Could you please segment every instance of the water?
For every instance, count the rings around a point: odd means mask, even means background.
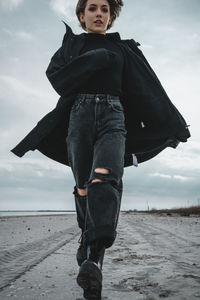
[[[19,216],[34,215],[32,216],[37,215],[52,215],[56,214],[54,215],[61,214],[76,214],[76,212],[74,211],[34,211],[30,210],[32,211],[0,211],[0,217],[3,216]]]

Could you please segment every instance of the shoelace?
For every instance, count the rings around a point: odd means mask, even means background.
[[[83,232],[82,232],[80,237],[78,241],[79,244],[82,244],[83,240]]]

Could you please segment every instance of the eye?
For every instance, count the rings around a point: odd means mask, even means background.
[[[95,11],[97,9],[95,7],[91,7],[90,6],[89,11]],[[104,13],[108,12],[108,9],[107,8],[103,8],[102,10]]]

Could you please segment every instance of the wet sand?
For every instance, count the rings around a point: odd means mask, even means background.
[[[103,282],[102,299],[150,300],[166,298],[176,300],[200,299],[200,217],[183,217],[176,215],[169,216],[156,214],[148,215],[144,213],[128,212],[121,212],[117,229],[118,233],[116,240],[113,246],[106,250],[103,268]],[[13,298],[18,300],[25,299],[51,299],[82,300],[82,289],[76,284],[76,278],[79,268],[76,261],[76,253],[80,231],[74,214],[63,215],[19,217],[0,217],[0,300]]]

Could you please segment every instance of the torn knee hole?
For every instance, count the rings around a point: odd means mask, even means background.
[[[92,182],[101,182],[107,179],[107,176],[110,172],[110,170],[103,168],[96,168],[95,167],[94,172],[96,175],[95,177],[99,177],[100,178],[96,178],[92,180],[90,181]]]
[[[104,168],[95,168],[94,172],[95,170],[95,173],[99,172],[98,173],[108,174],[109,172],[109,170]]]
[[[85,189],[81,189],[77,188],[77,191],[78,195],[82,196],[86,196],[87,194],[87,190]]]
[[[94,179],[90,182],[97,182],[102,181],[104,180],[98,179]]]

